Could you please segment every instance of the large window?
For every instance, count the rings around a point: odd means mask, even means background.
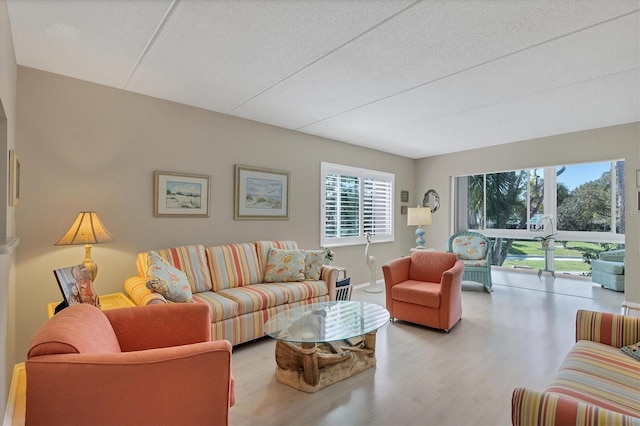
[[[496,246],[493,263],[501,265],[515,240],[530,240],[544,233],[554,233],[556,241],[592,242],[602,244],[624,244],[624,161],[614,161],[510,171],[457,177],[455,181],[455,230],[479,230],[484,234],[495,239]]]
[[[321,243],[323,247],[354,244],[363,244],[365,235],[370,232],[372,242],[393,241],[394,237],[393,224],[393,202],[394,174],[322,162],[321,167],[321,194],[322,198],[321,209]]]

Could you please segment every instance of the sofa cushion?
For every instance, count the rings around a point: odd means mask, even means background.
[[[305,277],[305,252],[301,250],[287,250],[272,248],[269,252],[263,281],[268,283],[279,282],[303,281]]]
[[[637,343],[630,345],[625,346],[621,348],[622,352],[623,352],[640,361],[640,342],[637,342]]]
[[[305,280],[316,280],[320,279],[322,265],[323,265],[326,255],[326,250],[305,250]]]
[[[607,345],[586,340],[578,340],[563,362],[559,372],[546,391],[562,394],[577,400],[592,404],[635,417],[640,417],[640,398],[638,398],[638,379],[640,375],[640,362],[626,355],[618,348]]]
[[[206,248],[206,252],[209,260],[213,285],[213,291],[217,291],[225,289],[240,287],[248,285],[261,283],[263,276],[258,263],[258,259],[254,243],[238,243]]]
[[[205,251],[203,245],[190,245],[166,249],[154,250],[171,265],[182,271],[186,274],[190,284],[192,293],[203,291],[211,290],[212,286],[212,281]],[[146,278],[146,273],[148,266],[148,252],[138,254],[137,264],[139,275]]]
[[[161,294],[167,299],[174,302],[193,302],[190,284],[185,273],[171,265],[154,251],[150,251],[148,255],[149,266],[146,273],[146,285],[149,289],[157,292]]]
[[[615,275],[624,275],[624,263],[622,262],[607,261],[596,259],[591,261],[592,270],[599,270],[599,271]]]
[[[271,284],[255,284],[253,285],[221,290],[215,293],[233,300],[238,306],[238,315],[263,310],[288,303],[286,290],[278,286]]]
[[[288,304],[296,302],[310,300],[330,294],[328,288],[326,281],[318,280],[306,280],[299,282],[275,283],[270,285],[280,287],[286,291],[287,295]]]
[[[391,298],[398,301],[408,303],[434,308],[438,308],[440,305],[440,291],[441,287],[439,283],[426,282],[422,281],[407,280],[407,281],[394,285],[391,289]]]
[[[481,267],[486,268],[487,266],[487,260],[485,259],[475,259],[469,260],[465,259],[461,259],[466,267]]]
[[[207,291],[194,294],[193,297],[195,303],[202,303],[208,305],[211,319],[212,322],[216,322],[231,318],[238,316],[238,304],[231,299],[211,291]]]
[[[74,304],[58,313],[40,328],[31,341],[30,348],[26,358],[46,355],[75,353],[82,354],[117,353],[121,351],[116,335],[109,321],[99,308],[88,304]]]
[[[486,241],[482,238],[476,236],[464,235],[460,235],[453,240],[451,249],[453,253],[457,255],[460,259],[469,260],[482,259],[486,257],[488,249]]]
[[[267,240],[265,241],[257,241],[255,245],[258,257],[259,265],[260,269],[264,275],[264,272],[266,267],[268,255],[271,248],[275,248],[289,250],[296,250],[298,249],[296,241],[278,240]]]

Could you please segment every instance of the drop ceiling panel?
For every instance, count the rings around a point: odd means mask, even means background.
[[[17,64],[114,87],[122,88],[127,78],[171,3],[171,0],[138,0],[129,2],[117,0],[88,1],[62,0],[53,1],[47,0],[9,0],[8,4]]]
[[[625,2],[606,3],[609,8],[598,2],[423,2],[354,41],[234,110],[234,115],[296,129],[412,88],[422,85],[580,29],[628,12],[636,5]]]
[[[374,146],[378,149],[413,158],[417,158],[495,145],[546,136],[639,121],[640,111],[638,94],[640,90],[638,69],[622,73],[512,100],[464,112],[424,123],[411,128],[402,128],[352,141],[355,145]]]
[[[299,130],[317,135],[332,138],[340,137],[349,142],[400,127],[410,129],[421,123],[508,100],[543,92],[616,73],[620,70],[638,69],[640,63],[637,19],[633,16],[629,16],[595,27],[589,31],[579,32],[472,69],[415,89],[313,124]]]
[[[228,111],[311,63],[410,4],[406,1],[365,2],[361,1],[334,1],[317,2],[283,1],[226,1],[182,2],[178,3],[148,54],[141,63],[126,89],[222,112]]]

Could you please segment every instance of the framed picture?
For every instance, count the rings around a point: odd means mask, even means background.
[[[408,206],[401,206],[401,215],[406,215],[408,212]]]
[[[64,268],[58,269],[53,271],[64,299],[69,306],[78,303],[87,303],[99,307],[99,298],[93,289],[91,280],[88,271],[84,265],[80,264]]]
[[[242,165],[235,165],[235,199],[234,220],[289,220],[289,194],[290,172]]]
[[[156,171],[154,174],[154,217],[209,217],[210,213],[210,176],[202,175]]]
[[[401,202],[408,202],[409,200],[409,192],[404,190],[402,190],[401,193]]]
[[[18,203],[20,195],[20,162],[15,150],[11,149],[9,152],[9,195],[9,206],[16,206]]]

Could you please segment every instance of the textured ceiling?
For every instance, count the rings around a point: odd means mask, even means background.
[[[202,0],[7,0],[17,64],[109,86],[413,158],[417,158],[569,132],[640,121],[640,1],[630,0],[502,0],[414,1],[392,0]]]

